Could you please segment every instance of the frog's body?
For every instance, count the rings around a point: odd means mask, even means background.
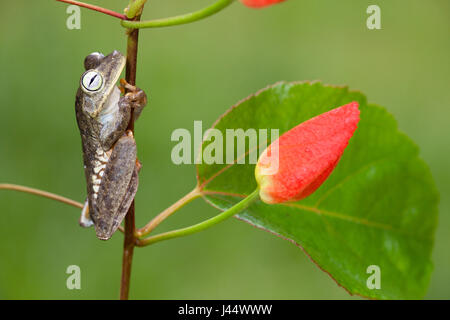
[[[127,86],[133,90],[122,97],[116,83],[125,65],[125,57],[120,53],[116,51],[105,57],[97,53],[89,55],[84,62],[86,70],[81,79],[81,83],[76,96],[76,115],[82,141],[83,156],[88,197],[79,223],[86,227],[94,224],[98,239],[107,240],[115,232],[128,211],[137,190],[139,165],[136,159],[136,145],[132,132],[126,130],[132,113],[136,119],[148,99],[143,91],[133,86]]]

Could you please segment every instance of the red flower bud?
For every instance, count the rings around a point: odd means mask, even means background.
[[[283,0],[241,0],[241,2],[245,5],[249,7],[255,8],[259,8],[271,5],[285,1]]]
[[[301,124],[286,132],[269,146],[261,155],[256,166],[255,173],[256,179],[260,189],[260,196],[263,201],[270,204],[301,200],[314,192],[327,178],[336,166],[356,128],[359,121],[359,111],[357,102],[353,102],[319,115]]]

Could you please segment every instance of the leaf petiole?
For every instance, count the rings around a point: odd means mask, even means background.
[[[229,209],[209,219],[194,225],[184,228],[171,231],[148,237],[147,239],[138,240],[136,245],[141,247],[145,246],[161,241],[189,235],[202,231],[215,225],[235,215],[244,210],[252,203],[259,198],[259,187],[252,192],[252,193]]]
[[[136,231],[135,236],[138,238],[148,235],[152,231],[163,221],[175,212],[193,200],[201,196],[202,194],[201,190],[197,187],[181,198],[159,214],[154,218],[146,225]]]
[[[218,0],[213,4],[209,6],[194,12],[176,16],[172,17],[152,20],[144,21],[138,21],[122,20],[120,24],[124,27],[132,29],[149,28],[154,28],[171,26],[185,24],[197,21],[203,19],[212,15],[222,10],[234,2],[234,0]],[[131,13],[128,11],[127,15]]]

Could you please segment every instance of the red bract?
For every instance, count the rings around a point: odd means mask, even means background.
[[[283,0],[241,0],[241,2],[245,5],[249,7],[255,8],[259,8],[271,5],[285,1]]]
[[[301,200],[314,192],[327,178],[336,166],[356,128],[359,120],[358,102],[353,102],[322,114],[302,123],[285,133],[269,146],[261,155],[256,166],[255,173],[256,179],[260,188],[260,196],[263,201],[270,204]]]

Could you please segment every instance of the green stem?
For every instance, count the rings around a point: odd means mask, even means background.
[[[201,191],[196,186],[196,188],[183,197],[173,204],[168,208],[159,214],[146,225],[142,228],[136,231],[136,237],[142,237],[147,235],[151,232],[163,221],[175,212],[180,209],[185,205],[202,195]]]
[[[258,188],[244,199],[229,209],[221,213],[214,217],[197,224],[188,227],[167,232],[152,236],[142,240],[137,240],[137,246],[144,246],[152,244],[161,241],[175,238],[190,235],[202,231],[215,225],[225,220],[230,217],[235,215],[247,208],[250,204],[259,198],[259,188]]]
[[[121,23],[122,26],[128,28],[154,28],[171,26],[185,24],[193,22],[210,16],[220,11],[235,1],[233,0],[219,0],[208,7],[202,9],[198,11],[190,13],[172,17],[153,20],[145,21],[136,21],[122,20]]]
[[[147,0],[135,0],[130,2],[129,6],[126,12],[126,15],[128,19],[132,19],[136,16],[141,14],[142,10],[143,7]]]

